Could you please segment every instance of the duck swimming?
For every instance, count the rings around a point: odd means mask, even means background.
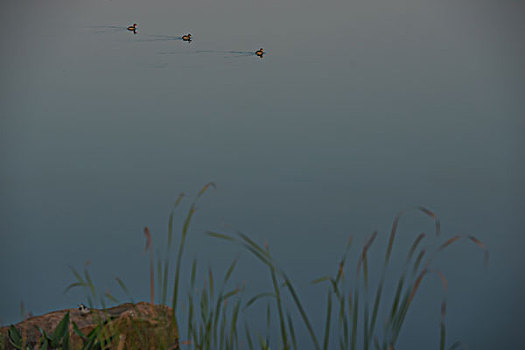
[[[257,56],[262,58],[264,54],[263,48],[260,48],[260,49],[255,52],[255,53]]]
[[[183,35],[182,38],[183,41],[187,41],[190,42],[191,40],[191,34],[186,34],[188,35]]]
[[[132,31],[135,33],[136,32],[136,28],[137,24],[136,23],[131,26],[127,27],[127,30]]]

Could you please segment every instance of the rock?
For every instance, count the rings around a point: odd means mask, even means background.
[[[128,303],[105,309],[92,309],[88,312],[79,310],[78,308],[61,310],[48,313],[44,315],[31,317],[15,325],[27,345],[35,348],[42,336],[39,327],[51,335],[68,311],[70,317],[69,332],[71,349],[82,349],[83,339],[73,331],[73,322],[77,325],[81,332],[86,335],[98,326],[101,326],[100,339],[105,338],[111,345],[111,349],[127,349],[132,347],[143,349],[156,349],[161,348],[178,349],[178,333],[173,321],[173,309],[163,305],[153,305],[144,301],[136,304]],[[0,344],[4,344],[6,350],[16,349],[9,343],[8,334],[10,326],[0,328],[0,335],[3,339]]]

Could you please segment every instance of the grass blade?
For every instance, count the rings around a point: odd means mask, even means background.
[[[287,315],[288,325],[292,342],[293,349],[296,350],[298,349],[297,344],[294,328],[292,319],[290,314],[288,312]]]
[[[231,276],[236,266],[238,259],[238,257],[234,259],[228,269],[223,279],[223,284],[226,284]]]
[[[295,303],[299,311],[304,323],[307,328],[309,334],[314,344],[315,349],[319,350],[320,348],[319,344],[312,326],[296,292],[290,279],[283,273],[283,277]]]
[[[246,309],[256,301],[261,298],[266,297],[275,297],[275,294],[267,292],[263,292],[265,293],[260,293],[251,298],[246,304],[244,308],[245,309]]]
[[[116,277],[115,279],[119,285],[120,287],[133,304],[135,303],[129,291],[124,283],[120,278]]]
[[[283,345],[284,349],[288,348],[288,344],[286,328],[283,312],[281,299],[279,286],[277,281],[276,274],[274,269],[271,269],[271,275],[275,293],[276,299],[275,297],[278,310],[279,317],[280,323],[281,333]]]
[[[207,231],[206,234],[212,237],[224,240],[231,241],[235,241],[235,238],[226,234],[211,231]]]
[[[253,344],[252,339],[249,328],[246,322],[244,327],[245,329],[246,338],[249,350],[253,350]]]
[[[327,350],[328,348],[330,333],[331,312],[332,310],[332,294],[329,290],[328,294],[327,303],[326,319],[325,324],[325,333],[323,346],[323,350]]]

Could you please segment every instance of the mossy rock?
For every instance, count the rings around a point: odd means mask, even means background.
[[[86,340],[74,331],[73,324],[77,326],[81,333],[86,336],[94,330],[97,335],[96,339],[101,344],[105,344],[108,349],[178,349],[178,332],[173,320],[173,310],[167,306],[153,305],[145,302],[141,302],[136,304],[128,303],[105,309],[92,309],[88,314],[84,314],[77,309],[68,309],[51,312],[40,316],[31,317],[15,325],[25,344],[36,350],[42,335],[39,328],[51,335],[56,327],[68,312],[70,319],[69,330],[69,349],[81,349]],[[0,332],[2,339],[0,347],[8,350],[15,349],[8,340],[9,327],[1,327]]]

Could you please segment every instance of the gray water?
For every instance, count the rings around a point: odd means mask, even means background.
[[[474,349],[516,349],[525,342],[522,329],[524,311],[524,191],[525,25],[524,6],[514,1],[353,0],[179,1],[7,1],[2,2],[0,142],[1,324],[20,321],[20,302],[35,315],[84,302],[83,291],[62,292],[74,279],[67,265],[82,269],[86,261],[98,287],[119,294],[113,277],[122,277],[137,300],[148,300],[148,261],[143,252],[143,227],[150,227],[159,246],[165,234],[170,207],[180,191],[188,194],[183,210],[202,185],[214,180],[218,187],[208,192],[199,205],[186,256],[221,269],[242,250],[213,240],[203,234],[207,230],[224,230],[225,223],[248,233],[261,242],[267,240],[278,262],[294,276],[312,315],[323,311],[324,289],[309,285],[309,280],[334,271],[350,233],[359,246],[374,229],[379,231],[378,255],[382,253],[394,214],[407,207],[422,205],[435,211],[441,219],[444,239],[456,234],[475,235],[491,250],[488,268],[483,268],[483,252],[465,240],[450,248],[439,266],[449,280],[448,342],[460,339]],[[437,348],[441,291],[439,280],[432,276],[416,300],[400,339],[400,349]],[[414,212],[404,217],[394,256],[402,257],[417,233],[432,231],[432,221]],[[266,274],[249,254],[242,254],[243,266],[236,277],[263,289],[270,289]],[[139,25],[136,36],[124,29],[135,21]],[[262,46],[268,52],[261,60],[252,53]],[[190,32],[194,42],[181,42],[178,36]]]

